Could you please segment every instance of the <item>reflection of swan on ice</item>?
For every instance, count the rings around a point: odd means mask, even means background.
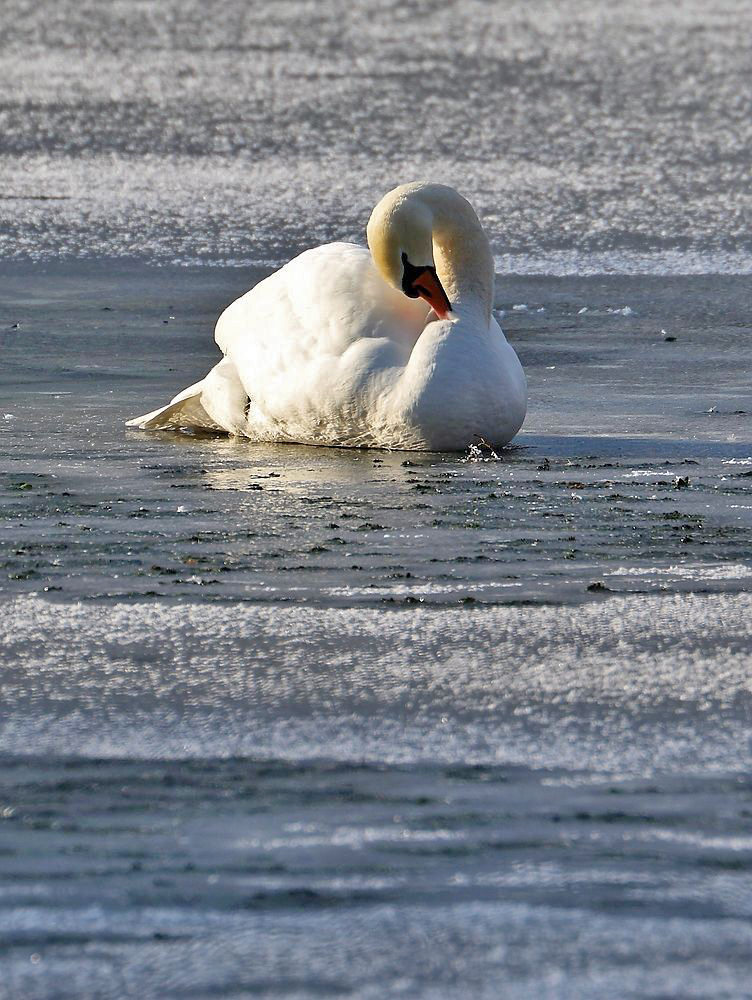
[[[461,450],[481,438],[496,446],[507,443],[521,427],[526,411],[526,381],[519,361],[491,313],[494,271],[487,238],[470,204],[449,186],[419,183],[401,186],[385,196],[374,209],[368,225],[369,250],[352,244],[334,243],[306,251],[232,303],[218,319],[215,338],[225,357],[198,383],[180,393],[170,404],[127,423],[145,430],[190,427],[223,430],[255,440],[341,446],[364,446],[411,450]]]

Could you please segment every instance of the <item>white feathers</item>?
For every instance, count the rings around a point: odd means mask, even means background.
[[[242,435],[255,440],[419,450],[462,450],[481,437],[498,446],[509,441],[523,423],[526,404],[526,382],[518,360],[491,314],[486,283],[476,281],[490,266],[477,232],[464,214],[456,232],[447,232],[447,205],[442,205],[442,240],[437,255],[455,297],[450,318],[439,321],[421,299],[409,298],[385,282],[367,249],[346,243],[328,244],[303,253],[231,304],[218,319],[215,338],[225,357],[203,380],[180,394],[168,406],[127,423],[149,429],[197,426]],[[452,240],[459,242],[463,271],[452,270]],[[388,234],[393,243],[408,235],[398,231]],[[476,247],[476,259],[468,260],[467,246]],[[430,188],[457,197],[452,190]]]

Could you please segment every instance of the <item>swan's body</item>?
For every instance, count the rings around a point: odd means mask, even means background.
[[[371,249],[338,242],[306,251],[232,303],[218,319],[215,336],[225,358],[200,382],[181,393],[168,405],[127,423],[146,429],[194,427],[222,430],[256,440],[339,446],[364,446],[411,450],[462,450],[481,438],[496,446],[507,443],[521,426],[526,410],[526,382],[520,363],[491,314],[493,267],[487,240],[470,206],[454,190],[436,185],[408,185],[386,196],[373,212],[368,232]]]

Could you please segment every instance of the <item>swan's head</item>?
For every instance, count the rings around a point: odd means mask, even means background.
[[[382,198],[373,211],[367,227],[367,237],[372,256],[378,269],[387,282],[411,298],[422,297],[440,318],[446,318],[451,312],[451,303],[437,274],[434,259],[434,213],[427,197],[420,197],[429,187],[421,184],[409,184],[397,188]]]

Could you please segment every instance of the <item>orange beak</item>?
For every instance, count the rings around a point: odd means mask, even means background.
[[[429,304],[440,320],[447,318],[451,312],[451,304],[433,268],[426,268],[419,273],[412,285],[412,290]]]

